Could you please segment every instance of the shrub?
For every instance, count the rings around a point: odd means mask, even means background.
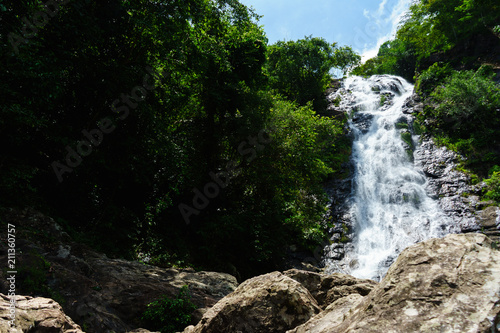
[[[147,308],[142,317],[150,329],[158,330],[162,333],[174,333],[183,330],[191,322],[191,314],[197,308],[190,300],[191,297],[188,286],[183,286],[176,298],[173,299],[166,297],[148,304]]]
[[[431,96],[438,105],[436,109],[436,117],[443,127],[448,127],[459,134],[467,134],[495,126],[498,121],[496,114],[496,110],[500,102],[500,87],[490,78],[482,75],[481,68],[478,72],[468,71],[454,72],[450,77],[445,80],[445,84],[437,88],[431,95]]]
[[[498,202],[500,202],[500,171],[494,171],[489,179],[485,179],[486,184],[488,185],[486,194],[484,196],[485,199],[494,200]]]
[[[418,94],[426,96],[430,94],[436,87],[439,83],[452,73],[452,70],[449,64],[434,63],[426,70],[421,73],[418,77],[415,88]]]

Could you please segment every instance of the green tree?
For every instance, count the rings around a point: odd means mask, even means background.
[[[416,64],[416,59],[414,47],[410,44],[398,39],[394,39],[383,43],[379,49],[377,56],[375,58],[369,59],[363,64],[359,66],[352,71],[352,74],[356,75],[367,76],[379,74],[391,74],[401,76],[407,80],[412,82]]]
[[[310,36],[303,39],[288,42],[280,41],[269,47],[268,52],[267,72],[269,73],[269,82],[272,89],[293,101],[295,101],[301,105],[306,105],[309,101],[313,102],[314,109],[318,111],[325,107],[324,92],[331,80],[330,71],[334,68],[338,68],[345,72],[359,62],[360,58],[350,47],[346,47],[336,48],[336,44],[330,44],[322,38],[312,37]]]

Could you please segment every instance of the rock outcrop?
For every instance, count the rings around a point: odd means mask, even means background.
[[[481,202],[479,196],[483,190],[484,184],[471,185],[470,177],[466,174],[456,169],[459,160],[459,156],[445,147],[438,147],[428,138],[424,138],[421,144],[415,152],[415,163],[421,167],[428,179],[428,191],[439,203],[444,212],[456,221],[460,232],[467,232],[482,231],[488,236],[497,241],[500,241],[500,209],[495,206],[489,206],[492,202]]]
[[[310,319],[309,321],[304,324],[299,326],[292,330],[287,331],[286,333],[317,333],[332,332],[332,328],[342,323],[346,316],[348,316],[353,308],[360,304],[363,299],[361,295],[355,293],[338,299],[327,307],[324,311]]]
[[[316,301],[305,287],[293,279],[279,272],[275,272],[256,277],[244,282],[231,294],[221,300],[205,314],[197,326],[191,326],[185,329],[184,333],[260,332],[273,333],[283,332],[302,324],[321,311]]]
[[[366,279],[359,279],[349,275],[337,273],[327,275],[293,269],[284,272],[284,274],[297,281],[307,288],[322,309],[324,309],[339,299],[351,295],[356,294],[362,296],[368,295],[373,288],[378,284],[375,281]]]
[[[164,296],[175,298],[181,287],[188,284],[193,302],[198,308],[208,308],[236,289],[238,284],[235,277],[228,274],[211,272],[196,272],[192,269],[179,270],[172,268],[161,268],[134,261],[112,259],[81,244],[75,243],[51,218],[30,209],[21,212],[13,211],[5,218],[7,222],[17,226],[16,250],[17,282],[18,294],[30,294],[35,295],[46,294],[59,302],[67,315],[90,332],[126,332],[142,327],[141,317],[148,304]],[[0,261],[7,263],[7,243],[2,239],[0,244]],[[0,292],[7,294],[8,288],[6,279],[2,277],[0,281]],[[30,290],[27,281],[27,277],[31,277]]]
[[[422,332],[475,333],[500,331],[500,252],[496,244],[484,235],[470,233],[449,235],[441,239],[432,239],[412,246],[404,250],[379,284],[338,274],[327,276],[310,272],[291,270],[282,274],[277,272],[253,278],[239,286],[237,290],[220,301],[207,313],[196,327],[188,327],[183,333],[232,332],[252,333],[258,332],[316,333],[387,332]],[[312,296],[319,297],[333,291],[334,296],[319,302],[323,310],[319,313],[318,301]],[[305,321],[307,317],[311,318],[298,326],[298,322]]]
[[[81,327],[74,322],[71,318],[66,315],[59,304],[52,299],[37,297],[37,298],[21,296],[15,296],[16,300],[15,307],[11,308],[10,298],[0,293],[0,332],[6,333],[35,332],[49,332],[72,333],[83,333]],[[13,312],[15,308],[13,325],[11,325],[11,309]]]
[[[352,312],[342,323],[329,332],[461,332],[498,332],[500,328],[500,252],[486,236],[479,234],[466,234],[462,235],[449,235],[442,239],[432,239],[410,247],[403,251],[381,282]]]

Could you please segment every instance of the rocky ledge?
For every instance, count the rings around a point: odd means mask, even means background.
[[[469,176],[463,172],[457,170],[457,166],[459,162],[459,156],[445,147],[439,147],[434,144],[431,138],[424,137],[421,144],[417,148],[414,154],[415,162],[423,171],[427,177],[428,181],[427,189],[429,194],[439,202],[440,206],[447,215],[457,222],[460,232],[482,232],[497,242],[500,241],[500,208],[493,205],[493,202],[481,202],[479,196],[483,190],[484,182],[477,185],[471,185],[471,181]]]

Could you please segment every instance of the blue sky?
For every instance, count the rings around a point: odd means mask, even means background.
[[[340,45],[352,46],[354,50],[363,55],[363,61],[376,55],[379,46],[390,38],[395,32],[400,19],[409,6],[412,0],[240,0],[241,3],[254,8],[258,15],[263,15],[258,24],[263,25],[270,43],[274,43],[279,40],[296,40],[311,35],[315,37],[323,37],[329,42],[336,42]]]

